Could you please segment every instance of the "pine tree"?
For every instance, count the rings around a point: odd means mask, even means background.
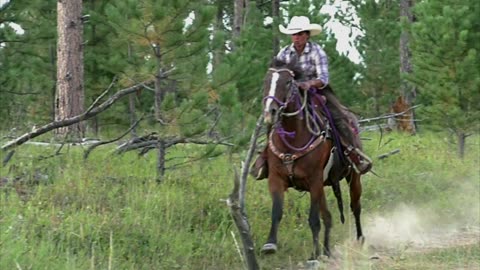
[[[56,19],[55,2],[33,0],[28,2],[12,1],[6,6],[0,10],[0,16],[9,22],[15,23],[20,32],[13,29],[13,25],[8,23],[0,28],[3,43],[0,49],[0,61],[2,72],[0,72],[0,97],[1,103],[6,102],[5,106],[0,106],[0,111],[5,110],[11,122],[7,125],[14,125],[21,130],[24,126],[30,128],[34,122],[45,122],[53,119],[54,105],[55,79],[56,75],[55,62],[56,38],[55,23]]]
[[[387,112],[391,102],[398,94],[398,88],[400,84],[399,65],[399,54],[398,45],[400,34],[400,26],[398,22],[399,12],[399,5],[394,1],[380,1],[368,0],[366,1],[356,1],[352,2],[355,6],[357,14],[360,18],[360,27],[364,33],[363,37],[359,37],[357,46],[363,59],[363,68],[361,72],[361,91],[369,98],[365,105],[364,110],[370,110],[371,115],[379,115]]]
[[[450,130],[457,136],[459,156],[463,157],[466,137],[479,130],[480,126],[480,67],[477,63],[480,63],[480,23],[478,19],[480,12],[480,1],[470,0],[461,2],[450,0],[424,1],[416,5],[415,14],[418,20],[412,27],[412,48],[414,73],[409,79],[419,87],[419,99],[424,106],[423,114],[433,126],[443,129]]]

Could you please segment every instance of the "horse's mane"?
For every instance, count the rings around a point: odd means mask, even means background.
[[[293,59],[290,63],[287,63],[275,57],[274,57],[270,65],[270,68],[274,68],[278,69],[285,68],[289,69],[294,72],[295,76],[294,77],[295,80],[298,80],[302,78],[303,77],[303,73],[300,67],[297,63],[297,59]]]

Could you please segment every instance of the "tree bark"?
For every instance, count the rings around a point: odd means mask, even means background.
[[[272,39],[272,48],[274,57],[278,52],[279,50],[279,42],[278,31],[276,25],[277,24],[279,20],[280,10],[280,0],[272,0],[272,20],[273,18],[272,27],[273,36]]]
[[[416,95],[416,89],[402,77],[412,73],[411,54],[409,47],[409,35],[407,30],[403,29],[400,38],[400,42],[399,46],[400,52],[400,63],[401,83],[400,87],[401,91],[401,95],[405,100],[408,106],[412,106],[414,99]],[[414,4],[414,0],[400,0],[400,18],[403,19],[404,18],[408,24],[412,24],[414,20],[412,9]],[[412,110],[411,116],[408,120],[408,129],[411,134],[415,134],[416,130],[415,123],[413,119],[414,112]]]
[[[165,171],[165,157],[166,153],[165,148],[165,143],[163,139],[161,138],[159,138],[157,142],[157,182],[160,183],[161,183],[164,177]]]
[[[246,4],[247,0],[234,0],[234,10],[233,27],[233,31],[232,35],[234,40],[232,47],[232,50],[236,49],[235,48],[235,40],[239,38],[240,36],[241,31],[243,27]]]
[[[463,159],[465,154],[465,144],[467,135],[463,132],[459,132],[457,133],[458,145],[458,153],[460,158]]]
[[[155,85],[154,102],[154,106],[155,118],[159,123],[163,123],[163,121],[161,109],[161,105],[163,101],[164,96],[164,92],[161,83],[164,76],[162,66],[161,59],[161,51],[160,44],[155,44],[155,47],[153,47],[156,59],[157,59],[157,72],[155,76]]]
[[[253,240],[251,236],[250,227],[245,210],[245,203],[246,187],[248,172],[250,166],[250,162],[254,154],[256,146],[256,143],[263,125],[263,114],[258,118],[255,130],[250,139],[250,146],[244,161],[242,163],[241,174],[239,178],[237,171],[235,169],[234,186],[232,192],[227,200],[227,204],[230,208],[230,211],[235,224],[240,234],[242,241],[243,251],[243,255],[245,258],[247,269],[252,270],[260,269],[255,253],[255,249]]]
[[[82,114],[84,110],[84,92],[83,81],[84,77],[83,58],[83,42],[82,5],[82,0],[57,0],[57,30],[58,34],[57,47],[57,84],[55,114],[55,120],[58,121]],[[62,127],[56,130],[57,137],[64,137],[68,134],[72,134],[74,138],[83,138],[85,134],[85,128],[83,122],[79,122],[69,126]]]

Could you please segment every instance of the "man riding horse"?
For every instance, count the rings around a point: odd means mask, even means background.
[[[279,27],[280,32],[291,36],[292,44],[285,47],[276,55],[277,59],[286,63],[290,63],[295,60],[305,76],[302,81],[298,83],[298,88],[304,91],[314,89],[325,97],[327,101],[326,105],[332,116],[334,125],[340,136],[341,143],[344,148],[344,155],[357,173],[364,174],[371,170],[372,164],[371,160],[361,151],[362,147],[358,134],[358,129],[355,116],[344,106],[340,103],[331,89],[325,88],[329,84],[328,61],[327,55],[320,45],[309,40],[310,36],[319,35],[323,28],[317,24],[311,24],[308,18],[304,16],[294,16],[286,28],[282,24]],[[267,178],[268,174],[267,157],[266,147],[257,158],[251,169],[251,174],[258,180]]]

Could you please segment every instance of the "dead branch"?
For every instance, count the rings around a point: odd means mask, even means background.
[[[120,90],[113,95],[108,99],[98,106],[87,111],[79,115],[69,118],[63,120],[57,121],[52,122],[30,132],[26,133],[19,137],[7,143],[0,148],[5,151],[11,148],[16,147],[24,143],[29,140],[39,136],[45,133],[58,128],[71,125],[90,118],[104,111],[110,107],[114,103],[119,99],[127,95],[135,92],[143,88],[143,84],[150,84],[154,81],[150,81],[139,84]]]
[[[402,115],[414,109],[415,108],[420,106],[421,105],[417,105],[413,106],[404,111],[399,113],[389,114],[377,117],[370,118],[358,120],[358,123],[364,123],[368,122],[381,120],[391,118]]]
[[[246,260],[248,269],[259,269],[254,250],[254,244],[252,238],[251,239],[250,226],[245,211],[245,198],[246,184],[248,173],[249,165],[255,151],[256,146],[256,142],[261,130],[263,121],[263,114],[257,120],[256,128],[250,140],[250,147],[245,158],[244,162],[242,162],[242,167],[240,180],[236,169],[234,169],[235,174],[234,181],[234,186],[232,192],[227,200],[227,204],[230,208],[230,211],[241,237],[243,246],[243,254]]]
[[[243,211],[244,211],[245,205],[245,199],[246,185],[249,168],[252,158],[255,152],[256,148],[257,141],[263,126],[263,124],[264,118],[263,113],[258,119],[256,123],[256,127],[250,141],[250,147],[248,151],[244,161],[242,165],[242,169],[240,179],[241,180],[240,187],[240,206],[242,210]]]
[[[117,152],[122,153],[138,149],[143,149],[141,154],[146,154],[150,150],[155,149],[159,139],[165,140],[165,147],[168,148],[175,145],[180,144],[189,144],[210,145],[212,144],[228,146],[234,146],[232,143],[224,142],[227,138],[220,140],[209,140],[186,138],[182,137],[166,138],[160,138],[156,133],[152,133],[142,137],[135,138],[117,147]]]
[[[44,160],[55,157],[61,155],[61,151],[65,145],[67,143],[64,141],[57,150],[54,154],[47,156],[41,156],[37,159],[40,160]]]
[[[395,154],[400,153],[400,149],[396,149],[394,150],[393,150],[387,153],[380,155],[377,157],[379,160],[384,159],[390,156]]]
[[[234,169],[235,176],[234,179],[234,186],[232,192],[227,200],[227,204],[230,208],[231,215],[240,234],[242,241],[243,251],[243,255],[247,264],[247,269],[252,270],[260,269],[257,261],[254,249],[254,243],[251,236],[250,230],[250,226],[247,218],[239,204],[239,197],[241,186],[241,182],[238,173],[236,169]]]
[[[111,140],[105,141],[96,142],[96,143],[92,145],[85,151],[84,155],[84,159],[87,159],[90,153],[97,147],[101,145],[109,144],[117,141],[121,139],[125,136],[133,129],[142,121],[144,117],[142,116],[126,131],[118,137]]]
[[[117,79],[116,75],[112,80],[112,81],[107,89],[99,96],[98,96],[86,111],[85,113],[87,113],[91,111],[98,103],[110,90],[113,87],[117,80]]]
[[[10,160],[15,152],[15,150],[13,150],[11,151],[7,154],[3,160],[2,165],[4,168],[6,165]]]

